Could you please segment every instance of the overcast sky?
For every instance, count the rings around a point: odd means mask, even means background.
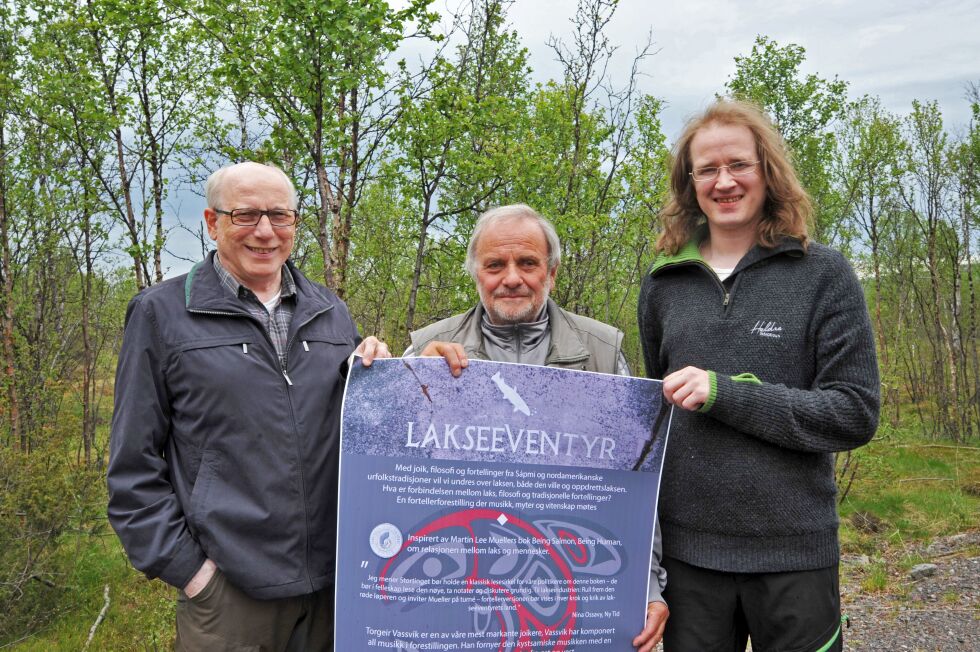
[[[686,117],[707,105],[734,71],[734,56],[749,54],[757,35],[765,35],[782,46],[793,43],[806,49],[804,72],[848,82],[851,97],[876,94],[893,113],[909,113],[913,99],[938,101],[950,129],[967,124],[970,110],[964,96],[967,82],[980,83],[980,2],[976,0],[766,0],[622,0],[607,30],[612,43],[619,45],[620,66],[624,69],[651,32],[657,53],[644,64],[643,90],[666,100],[665,129],[669,141],[676,137]],[[574,0],[517,0],[510,11],[511,22],[531,52],[536,80],[557,77],[561,72],[545,42],[550,33],[560,37],[571,34],[569,19],[577,6]]]
[[[848,81],[851,98],[868,94],[880,97],[886,108],[901,115],[910,112],[913,99],[939,101],[949,131],[959,132],[971,117],[965,94],[966,84],[980,82],[980,0],[708,0],[622,0],[607,31],[618,50],[612,73],[615,81],[622,81],[635,54],[652,32],[655,55],[645,60],[641,89],[666,101],[664,129],[670,143],[678,134],[686,118],[707,106],[735,69],[733,57],[749,53],[757,35],[765,35],[782,46],[794,43],[806,49],[804,72]],[[559,77],[562,72],[547,44],[550,34],[570,42],[576,0],[516,0],[510,11],[510,22],[530,52],[536,82]],[[172,207],[187,226],[199,221],[204,202],[184,191]],[[175,229],[170,236],[169,249],[189,258],[198,258],[199,249],[187,234]],[[168,277],[187,271],[191,263],[167,256]],[[435,9],[445,9],[447,0],[436,0]],[[448,0],[451,7],[465,0]]]

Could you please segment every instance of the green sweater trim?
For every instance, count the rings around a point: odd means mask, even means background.
[[[697,263],[713,271],[710,265],[706,263],[700,253],[700,245],[705,236],[705,231],[699,231],[673,255],[662,252],[657,255],[652,264],[648,273],[653,275],[665,268],[684,264]],[[804,255],[806,250],[799,240],[786,236],[775,247],[765,249],[766,254],[761,254],[761,259],[775,254],[784,253],[798,257]],[[754,250],[750,249],[746,256]]]
[[[698,411],[704,413],[710,411],[717,399],[717,377],[714,371],[708,370],[709,381],[709,394],[707,399]],[[762,381],[751,373],[743,373],[729,377],[733,382],[750,384],[755,385],[763,385]]]
[[[717,397],[717,379],[714,371],[708,370],[709,386],[709,393],[707,399],[698,410],[700,413],[708,412],[714,404]]]
[[[654,274],[665,267],[680,264],[695,262],[705,264],[699,249],[699,241],[692,239],[673,255],[662,253],[655,258],[650,270],[650,274]]]

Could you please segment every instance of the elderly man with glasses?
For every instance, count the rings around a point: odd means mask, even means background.
[[[108,477],[110,520],[135,567],[151,578],[159,578],[177,588],[177,650],[244,649],[283,650],[332,650],[334,561],[339,417],[347,361],[356,346],[368,366],[374,357],[389,357],[385,345],[372,337],[362,341],[344,303],[324,287],[308,280],[290,261],[298,217],[296,191],[287,176],[277,167],[247,161],[220,169],[207,180],[205,220],[218,249],[186,274],[146,289],[130,302],[117,370]]]

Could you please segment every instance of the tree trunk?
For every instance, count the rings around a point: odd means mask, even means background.
[[[315,166],[316,171],[318,191],[320,199],[320,205],[318,213],[317,238],[323,256],[324,266],[324,278],[326,286],[336,291],[336,286],[333,265],[331,258],[331,249],[328,228],[330,217],[333,213],[335,201],[329,183],[327,173],[322,161],[318,161]]]
[[[2,334],[3,376],[8,411],[9,441],[17,442],[23,452],[27,452],[29,447],[20,425],[19,397],[17,392],[14,337],[13,332],[13,309],[14,299],[9,236],[9,218],[6,190],[6,177],[5,116],[0,115],[0,271],[2,271]]]
[[[160,142],[153,130],[153,121],[151,107],[150,90],[148,83],[147,63],[146,59],[147,51],[143,46],[140,50],[140,60],[139,91],[144,123],[143,127],[149,148],[149,162],[152,178],[152,188],[154,219],[154,237],[152,243],[152,250],[154,277],[154,282],[159,284],[163,279],[163,275],[161,255],[164,243],[162,198],[164,190],[163,167]]]
[[[81,323],[83,350],[83,410],[82,429],[83,453],[85,465],[90,466],[92,462],[92,449],[94,441],[94,420],[92,414],[94,391],[94,362],[92,352],[90,326],[90,311],[92,286],[91,225],[91,217],[87,202],[83,219],[84,255],[84,276],[82,280]]]
[[[427,230],[430,223],[430,217],[432,199],[431,195],[426,195],[425,200],[417,245],[415,261],[406,317],[406,332],[410,334],[414,329],[414,318],[416,313],[418,289],[420,285],[420,279],[424,262],[425,247],[427,239]],[[421,353],[416,350],[416,354]]]

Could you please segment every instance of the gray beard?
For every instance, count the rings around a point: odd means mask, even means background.
[[[543,295],[541,305],[537,306],[532,302],[525,308],[512,315],[504,315],[496,310],[491,308],[481,292],[479,293],[482,304],[492,324],[499,325],[512,325],[530,322],[535,320],[547,303],[550,293],[550,284],[546,287]]]

